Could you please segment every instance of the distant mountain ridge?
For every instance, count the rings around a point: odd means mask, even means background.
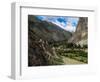
[[[32,15],[29,15],[28,18],[29,24],[37,35],[38,35],[42,38],[50,42],[51,41],[52,42],[53,41],[57,41],[68,40],[72,35],[72,33],[61,28],[55,24],[51,23],[52,22],[43,21],[39,20],[39,19]]]

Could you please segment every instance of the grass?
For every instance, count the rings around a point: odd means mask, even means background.
[[[61,50],[57,50],[56,52],[58,55],[68,57],[82,62],[87,63],[88,63],[88,56],[87,52],[83,51],[85,50],[81,50],[77,49],[79,50],[74,49],[72,50],[73,49],[66,50],[68,49],[64,50],[63,49]]]
[[[88,59],[87,52],[79,50],[75,51],[76,50],[63,51],[64,50],[60,51],[62,50],[58,51],[57,52],[57,53],[63,56],[71,58],[82,62],[87,63],[88,62],[87,57]]]
[[[57,43],[55,43],[51,44],[51,47],[54,47],[56,52],[56,53],[60,59],[56,59],[56,62],[61,63],[62,63],[62,59],[61,61],[62,57],[61,56],[69,58],[74,59],[81,62],[86,63],[88,63],[88,52],[86,51],[87,49],[87,45],[85,45],[82,47],[79,45],[78,45],[71,43],[69,44],[65,42],[67,41],[63,42],[65,41]]]

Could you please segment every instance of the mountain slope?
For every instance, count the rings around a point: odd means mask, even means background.
[[[61,58],[56,54],[55,49],[52,49],[50,45],[49,46],[49,42],[53,42],[65,40],[67,40],[73,35],[70,32],[66,31],[54,24],[46,21],[42,21],[36,18],[35,16],[29,15],[28,18],[28,66],[39,66],[43,65],[41,66],[50,65],[58,65],[63,64],[63,62]]]
[[[35,33],[41,37],[41,38],[46,40],[50,42],[54,41],[58,41],[67,40],[73,35],[71,33],[65,30],[54,24],[50,22],[44,21],[42,21],[36,18],[35,16],[29,15],[28,18],[29,24],[35,32]]]

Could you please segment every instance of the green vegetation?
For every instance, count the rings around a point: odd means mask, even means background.
[[[85,63],[88,63],[88,58],[87,45],[84,45],[82,46],[78,44],[72,43],[67,43],[66,39],[65,41],[62,41],[50,43],[50,46],[55,49],[56,53],[59,57],[64,56],[62,57],[66,57],[77,60],[78,61]]]

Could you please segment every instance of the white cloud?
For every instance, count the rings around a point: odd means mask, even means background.
[[[53,23],[65,30],[72,32],[75,32],[76,28],[74,25],[73,27],[70,21],[66,26],[65,28],[63,25],[63,23],[60,23],[56,21],[57,22],[51,22]]]
[[[76,28],[75,26],[66,26],[66,30],[70,31],[71,32],[75,32]]]

